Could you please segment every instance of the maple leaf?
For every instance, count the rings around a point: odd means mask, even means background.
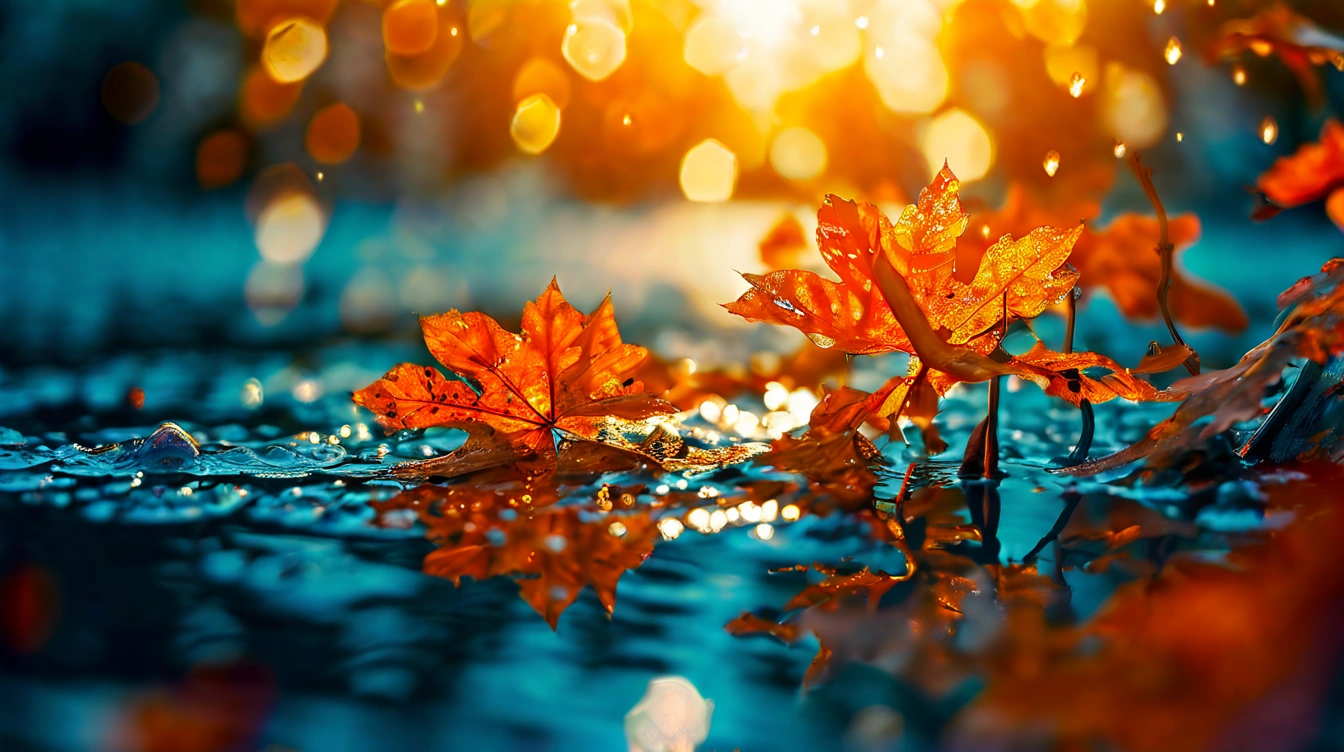
[[[824,261],[841,278],[838,283],[807,271],[779,271],[764,275],[743,274],[753,288],[725,308],[747,319],[795,327],[819,344],[853,354],[872,354],[895,351],[914,352],[906,331],[899,325],[883,292],[874,283],[878,259],[885,259],[906,281],[920,309],[933,327],[947,332],[946,341],[988,352],[994,344],[984,335],[1001,320],[1001,299],[1007,294],[1009,314],[1018,318],[1032,318],[1070,292],[1078,275],[1065,264],[1082,226],[1066,230],[1039,227],[1016,241],[1006,234],[989,249],[969,284],[954,279],[957,242],[969,220],[960,207],[957,178],[945,165],[915,203],[907,207],[894,224],[875,206],[828,196],[818,213],[818,244]]]
[[[1229,20],[1221,26],[1214,40],[1206,49],[1205,57],[1210,62],[1237,56],[1250,49],[1261,58],[1275,53],[1293,74],[1314,106],[1319,106],[1324,100],[1320,80],[1313,68],[1329,63],[1344,72],[1344,39],[1328,34],[1309,19],[1295,12],[1284,3],[1277,3],[1248,18]]]
[[[1344,126],[1332,118],[1324,124],[1318,143],[1302,145],[1294,155],[1280,158],[1257,179],[1256,187],[1276,209],[1290,208],[1324,199],[1327,215],[1344,231]]]
[[[612,426],[676,411],[674,407],[646,392],[634,375],[647,356],[646,349],[621,342],[609,294],[592,314],[585,316],[566,302],[554,279],[540,297],[524,306],[521,335],[505,331],[496,321],[483,313],[454,311],[421,318],[421,326],[431,354],[458,378],[449,379],[437,369],[403,362],[374,383],[354,394],[354,402],[372,411],[386,431],[444,426],[468,428],[469,446],[438,464],[439,475],[521,462],[530,465],[534,474],[553,472],[557,462],[557,442],[566,439],[588,442],[604,441]],[[418,463],[417,472],[435,474],[435,463]],[[461,463],[463,453],[473,458],[466,466]]]
[[[1104,286],[1124,317],[1135,320],[1155,320],[1159,313],[1155,291],[1161,276],[1161,260],[1154,247],[1160,232],[1156,218],[1128,212],[1115,217],[1103,230],[1088,226],[1075,245],[1069,261],[1079,272],[1079,286],[1085,292]],[[1091,223],[1101,213],[1099,203],[1085,199],[1055,207],[1041,207],[1029,201],[1023,185],[1011,184],[1000,208],[976,218],[979,231],[967,234],[958,250],[959,263],[977,263],[989,242],[984,236],[996,232],[1022,233],[1040,225],[1082,221]],[[1227,292],[1190,276],[1179,268],[1173,268],[1169,301],[1175,320],[1192,327],[1216,327],[1233,334],[1245,330],[1249,320],[1238,302]],[[1187,214],[1170,218],[1169,237],[1176,253],[1196,244],[1201,232],[1198,216]]]
[[[1277,331],[1230,368],[1183,379],[1165,391],[1166,397],[1183,399],[1171,417],[1152,428],[1140,441],[1111,455],[1053,472],[1072,475],[1091,475],[1147,458],[1149,465],[1161,465],[1185,449],[1235,425],[1261,416],[1265,411],[1262,404],[1267,388],[1280,382],[1284,369],[1298,357],[1320,364],[1344,353],[1344,259],[1333,259],[1324,265],[1320,274],[1298,281],[1280,299],[1294,306]]]
[[[957,179],[946,167],[893,224],[875,207],[829,197],[819,212],[818,245],[827,264],[842,278],[839,284],[805,271],[779,271],[766,276],[744,275],[754,288],[726,308],[747,319],[794,326],[826,344],[855,353],[900,350],[911,353],[911,378],[890,381],[877,399],[844,397],[869,411],[859,422],[836,431],[828,417],[816,412],[807,436],[777,440],[771,460],[830,484],[861,490],[870,484],[852,469],[874,453],[855,431],[868,415],[890,423],[905,414],[924,431],[926,449],[932,454],[945,448],[932,426],[938,396],[958,381],[983,381],[996,376],[1019,375],[1076,404],[1089,395],[1100,401],[1120,396],[1132,399],[1158,399],[1158,391],[1107,359],[1091,354],[1064,356],[1039,348],[1021,358],[985,356],[998,346],[999,333],[990,330],[1015,318],[1032,318],[1070,294],[1079,276],[1066,262],[1083,229],[1081,222],[1069,230],[1038,227],[1016,241],[1007,233],[976,258],[977,270],[967,283],[956,278],[957,244],[969,221],[959,204]],[[1112,374],[1098,381],[1081,372],[1094,367],[1111,368]]]
[[[381,514],[403,509],[414,510],[427,528],[427,536],[437,547],[423,562],[424,572],[460,583],[464,576],[479,580],[503,575],[517,579],[520,596],[555,629],[559,618],[586,585],[592,587],[609,614],[614,610],[617,582],[623,573],[640,565],[650,555],[659,532],[647,509],[585,517],[585,509],[575,504],[559,505],[556,487],[508,486],[499,488],[426,486],[410,490],[376,506]]]

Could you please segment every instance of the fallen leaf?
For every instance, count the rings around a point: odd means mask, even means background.
[[[1140,459],[1149,458],[1148,465],[1160,464],[1178,451],[1224,431],[1236,424],[1252,420],[1265,413],[1262,403],[1267,389],[1281,380],[1284,369],[1296,358],[1305,358],[1321,364],[1344,351],[1344,260],[1333,259],[1324,265],[1321,273],[1295,283],[1281,298],[1296,303],[1275,334],[1249,352],[1232,368],[1203,374],[1178,381],[1164,393],[1173,398],[1184,397],[1172,417],[1153,427],[1144,438],[1119,452],[1054,472],[1071,475],[1090,475],[1118,468]]]
[[[435,368],[405,363],[395,367],[375,383],[355,393],[354,402],[372,411],[385,431],[443,426],[466,427],[471,438],[464,450],[436,471],[432,463],[418,463],[416,470],[435,475],[462,472],[461,455],[471,455],[470,469],[524,462],[538,474],[552,473],[557,461],[556,444],[563,439],[598,442],[622,424],[676,411],[673,406],[647,393],[634,375],[647,356],[646,349],[621,342],[609,295],[591,315],[585,316],[566,302],[554,280],[543,294],[524,308],[521,334],[508,333],[493,319],[481,313],[450,312],[421,318],[421,326],[431,353],[458,378],[449,378]]]

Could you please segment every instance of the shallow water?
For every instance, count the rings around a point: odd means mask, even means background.
[[[506,577],[454,584],[420,572],[433,547],[415,516],[380,515],[369,502],[389,499],[405,486],[385,475],[394,462],[443,455],[461,443],[461,432],[446,430],[385,436],[347,396],[379,375],[364,364],[390,364],[405,355],[394,347],[340,346],[316,351],[302,361],[248,352],[115,358],[78,370],[35,368],[0,372],[0,557],[9,572],[43,573],[20,626],[37,641],[5,659],[4,693],[13,708],[0,727],[6,749],[90,749],[112,744],[126,729],[168,735],[189,717],[193,667],[252,666],[228,686],[259,703],[239,712],[256,726],[252,748],[323,750],[390,748],[565,750],[623,749],[623,719],[655,676],[683,675],[716,704],[706,749],[920,749],[936,747],[947,721],[981,686],[975,671],[948,673],[948,686],[932,700],[882,653],[834,662],[826,681],[804,692],[800,686],[818,645],[809,635],[791,646],[768,636],[733,637],[723,627],[745,611],[772,617],[817,573],[771,571],[809,563],[900,572],[908,565],[900,549],[874,536],[863,515],[828,513],[789,476],[752,465],[693,475],[612,477],[576,490],[561,504],[590,504],[601,482],[646,484],[632,512],[681,518],[689,507],[735,499],[756,482],[783,481],[778,502],[803,509],[796,523],[775,517],[768,540],[742,518],[709,535],[688,529],[621,577],[611,617],[588,587],[551,630]],[[1174,549],[1220,557],[1234,535],[1255,534],[1284,523],[1240,502],[1236,480],[1205,489],[1214,501],[1195,516],[1186,491],[1071,484],[1044,471],[1076,441],[1077,412],[1010,383],[1003,412],[1002,516],[993,548],[958,485],[954,461],[925,462],[914,447],[890,445],[875,508],[902,491],[916,510],[923,491],[952,490],[909,522],[976,580],[987,562],[1012,563],[1040,548],[1036,567],[1066,585],[1069,619],[1087,619],[1120,583],[1149,572]],[[1104,527],[1125,515],[1170,521],[1161,545],[1135,548],[1129,565],[1088,570],[1090,559],[1114,551],[1087,542],[1062,550],[1043,541],[1068,505],[1069,490],[1088,494],[1073,523]],[[1098,455],[1137,437],[1169,407],[1108,404],[1098,408]],[[946,439],[959,448],[985,409],[982,387],[954,393],[940,419]],[[144,710],[166,695],[169,723]],[[886,637],[919,639],[897,620]],[[128,397],[133,386],[144,390],[140,409]]]

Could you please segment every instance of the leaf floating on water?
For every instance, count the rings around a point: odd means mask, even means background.
[[[495,320],[481,313],[448,312],[420,319],[429,351],[458,378],[448,379],[438,369],[405,363],[394,368],[375,383],[355,393],[354,402],[371,410],[386,431],[444,426],[469,427],[470,443],[436,469],[431,462],[407,468],[423,474],[456,474],[512,464],[532,474],[553,473],[558,462],[557,445],[563,438],[610,444],[620,450],[637,451],[618,436],[624,428],[651,417],[675,412],[675,407],[645,391],[636,374],[648,355],[644,348],[621,342],[609,295],[590,316],[583,315],[566,302],[554,280],[544,293],[523,309],[522,334],[507,333]]]

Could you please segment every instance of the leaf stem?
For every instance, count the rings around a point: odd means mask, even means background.
[[[885,258],[881,256],[875,266],[875,281],[918,357],[928,366],[968,382],[981,382],[997,375],[1011,375],[1016,372],[1013,368],[967,348],[954,347],[945,342],[934,330],[912,294],[906,281]]]
[[[1186,345],[1176,327],[1169,308],[1168,296],[1172,281],[1174,247],[1169,238],[1168,218],[1163,204],[1152,180],[1152,170],[1142,164],[1140,155],[1136,150],[1129,161],[1129,166],[1138,179],[1144,191],[1155,210],[1159,227],[1159,238],[1156,248],[1160,261],[1160,276],[1157,288],[1157,302],[1165,323],[1175,343],[1179,345]],[[1191,347],[1192,355],[1183,363],[1191,375],[1198,375],[1200,370],[1197,353]]]
[[[983,470],[982,477],[991,480],[998,477],[999,444],[997,432],[1001,384],[1002,376],[996,375],[990,379],[985,433],[984,437]],[[1002,301],[1002,321],[999,340],[1000,345],[1006,337],[1008,325],[1008,315],[1007,292],[1005,291]]]
[[[1095,415],[1090,401],[1085,398],[1080,400],[1079,407],[1082,418],[1082,426],[1079,439],[1074,449],[1067,458],[1068,464],[1078,464],[1086,459],[1092,442],[1095,428]],[[1074,352],[1075,326],[1077,307],[1077,299],[1071,290],[1067,300],[1067,312],[1065,338],[1063,348],[1064,354],[1070,354]]]

